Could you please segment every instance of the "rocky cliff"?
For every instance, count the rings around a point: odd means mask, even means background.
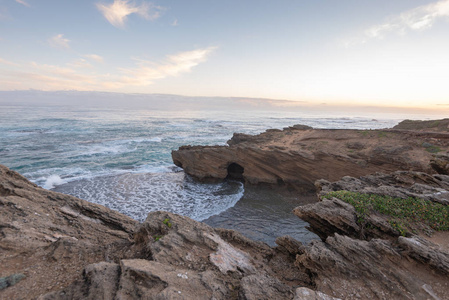
[[[306,126],[297,125],[283,130],[270,130],[255,136],[236,134],[228,142],[228,146],[184,146],[172,152],[173,161],[187,173],[200,180],[222,180],[226,178],[241,180],[248,184],[265,184],[292,187],[299,190],[314,190],[314,182],[319,179],[335,181],[344,176],[361,176],[379,172],[393,172],[399,170],[409,170],[431,173],[448,171],[449,161],[446,154],[436,160],[434,156],[449,151],[449,132],[423,132],[398,129],[380,130],[335,130],[313,129]]]
[[[60,289],[80,277],[84,267],[90,264],[106,260],[111,261],[121,256],[121,252],[131,244],[132,235],[138,222],[124,215],[101,206],[90,203],[77,198],[43,189],[30,182],[19,174],[0,165],[0,276],[4,282],[4,287],[16,282],[7,276],[22,279],[17,284],[0,291],[0,299],[31,299],[52,290]]]
[[[1,299],[295,299],[449,299],[449,255],[447,246],[432,242],[428,237],[415,235],[403,236],[385,224],[385,216],[374,214],[367,217],[368,221],[379,226],[360,234],[361,227],[354,207],[337,198],[325,199],[327,193],[342,190],[383,193],[382,187],[393,187],[397,190],[386,189],[395,196],[412,196],[444,205],[441,195],[448,192],[449,176],[433,176],[420,173],[399,173],[368,176],[360,179],[346,177],[340,182],[317,181],[322,201],[295,209],[295,213],[310,222],[311,230],[318,233],[323,240],[304,245],[288,236],[279,237],[274,248],[260,242],[253,241],[232,230],[216,229],[185,217],[165,212],[152,212],[141,224],[108,209],[76,198],[41,189],[13,171],[0,166],[0,200],[1,210],[0,245],[1,249],[0,294]]]
[[[322,241],[313,242],[296,259],[296,264],[304,267],[314,274],[314,281],[316,288],[329,294],[351,299],[449,299],[449,226],[449,210],[447,206],[449,197],[449,175],[430,175],[418,172],[397,172],[390,174],[380,173],[357,178],[347,176],[336,182],[321,180],[316,183],[320,199],[318,203],[306,205],[295,209],[294,213],[310,223],[310,229],[321,237]],[[366,195],[375,200],[377,196],[386,201],[379,208],[374,201],[368,201],[369,207],[362,207],[362,202],[354,202],[354,197],[365,199]],[[404,220],[400,206],[403,201],[406,211],[411,213],[412,218]],[[433,202],[437,207],[437,211],[429,214],[426,210],[432,207]],[[397,226],[398,215],[402,217],[404,228]],[[411,198],[419,205],[415,210]],[[389,205],[394,208],[390,212],[386,209]],[[426,224],[426,216],[432,221]],[[345,196],[350,193],[349,201]],[[330,192],[333,197],[326,197]],[[440,228],[436,225],[445,225]]]
[[[69,196],[39,188],[17,173],[0,165],[0,299],[331,299],[449,299],[449,209],[449,177],[444,172],[448,143],[447,133],[398,130],[372,131],[340,130],[313,130],[301,125],[281,131],[272,130],[255,137],[236,134],[226,147],[183,147],[173,153],[174,161],[188,172],[204,180],[229,178],[242,180],[250,184],[286,185],[299,189],[316,187],[320,201],[296,208],[293,213],[310,223],[310,230],[318,234],[321,239],[305,245],[287,236],[277,238],[275,247],[253,241],[232,230],[217,229],[185,217],[165,212],[151,212],[142,224],[112,210]],[[436,175],[436,164],[444,171]],[[385,171],[369,175],[372,171]]]
[[[313,299],[326,296],[310,289],[314,284],[308,273],[303,269],[294,265],[294,257],[287,251],[298,243],[286,237],[280,240],[278,248],[271,248],[266,244],[250,240],[232,230],[216,229],[188,218],[165,212],[154,212],[149,214],[147,220],[141,224],[125,216],[104,207],[77,198],[43,189],[30,182],[19,174],[0,165],[0,292],[0,299],[250,299]]]

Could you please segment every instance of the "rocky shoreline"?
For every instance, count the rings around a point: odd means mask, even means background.
[[[255,136],[236,133],[228,142],[228,146],[184,146],[172,152],[173,162],[188,174],[201,181],[219,181],[229,178],[245,181],[245,184],[256,185],[284,186],[301,191],[315,190],[314,181],[322,179],[335,181],[345,176],[359,177],[377,172],[389,173],[399,170],[407,170],[431,173],[439,172],[448,174],[448,156],[437,155],[447,151],[449,143],[449,132],[426,132],[414,130],[403,130],[402,123],[392,129],[376,130],[349,130],[317,129],[301,125],[297,125],[280,130],[270,130]],[[428,164],[432,159],[434,164]]]
[[[402,123],[390,130],[315,130],[301,125],[281,130],[270,130],[258,136],[234,135],[227,147],[182,147],[173,153],[173,160],[189,174],[201,180],[223,180],[227,178],[241,180],[246,184],[280,186],[295,190],[316,190],[321,201],[296,208],[294,213],[309,223],[310,229],[322,239],[304,245],[288,236],[278,237],[276,247],[253,241],[233,230],[217,229],[185,217],[165,212],[151,212],[143,223],[101,206],[73,197],[42,189],[8,168],[0,165],[0,298],[9,299],[335,299],[449,299],[449,248],[445,242],[449,239],[448,230],[438,231],[436,224],[413,220],[403,231],[395,222],[400,209],[394,211],[392,216],[373,208],[361,210],[357,203],[352,205],[339,192],[386,197],[398,202],[411,197],[423,205],[438,205],[445,214],[449,200],[449,138],[448,119],[427,123]]]

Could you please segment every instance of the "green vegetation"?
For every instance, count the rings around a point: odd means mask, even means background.
[[[365,137],[369,134],[369,131],[365,130],[359,132]]]
[[[169,228],[173,227],[172,226],[172,224],[169,218],[165,218],[162,222],[162,224],[166,225]],[[159,241],[164,235],[154,235],[153,237],[155,241]],[[166,229],[161,229],[162,232],[166,232]]]
[[[422,145],[422,146],[427,149],[425,150],[431,153],[437,153],[441,151],[442,151],[439,147],[434,145],[427,142],[423,142]]]
[[[329,192],[324,198],[328,199],[335,197],[354,206],[357,213],[358,223],[364,226],[368,227],[366,223],[366,217],[371,213],[377,212],[389,217],[389,222],[401,235],[405,236],[416,227],[427,226],[437,231],[449,230],[449,207],[441,204],[417,198],[410,197],[405,199],[369,194],[364,194],[355,192],[343,191]]]
[[[442,151],[441,148],[440,148],[437,146],[432,145],[432,146],[427,147],[426,150],[427,151],[431,153],[437,153]]]
[[[169,218],[165,218],[167,219],[164,219],[163,224],[167,225],[170,229],[172,227],[172,223],[171,223]]]
[[[438,127],[440,125],[441,121],[442,120],[436,120],[429,126],[433,128],[435,127]]]
[[[388,137],[388,133],[383,131],[379,131],[378,133],[378,137],[381,138],[383,138]]]

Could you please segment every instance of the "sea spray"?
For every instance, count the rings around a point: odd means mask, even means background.
[[[52,175],[47,178],[43,187],[46,189],[52,189],[59,185],[66,183],[66,181],[59,176],[57,175]]]

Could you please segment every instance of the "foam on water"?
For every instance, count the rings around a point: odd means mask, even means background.
[[[219,213],[235,205],[242,196],[244,191],[242,183],[231,182],[216,184],[198,184],[182,172],[170,173],[129,173],[113,176],[96,177],[89,180],[85,179],[71,182],[63,185],[57,186],[54,190],[79,197],[86,200],[103,205],[128,215],[139,221],[143,221],[149,212],[159,210],[167,211],[188,216],[196,220],[200,221]]]
[[[52,189],[59,185],[66,183],[66,181],[62,179],[57,175],[52,175],[47,178],[43,187],[47,189]]]

